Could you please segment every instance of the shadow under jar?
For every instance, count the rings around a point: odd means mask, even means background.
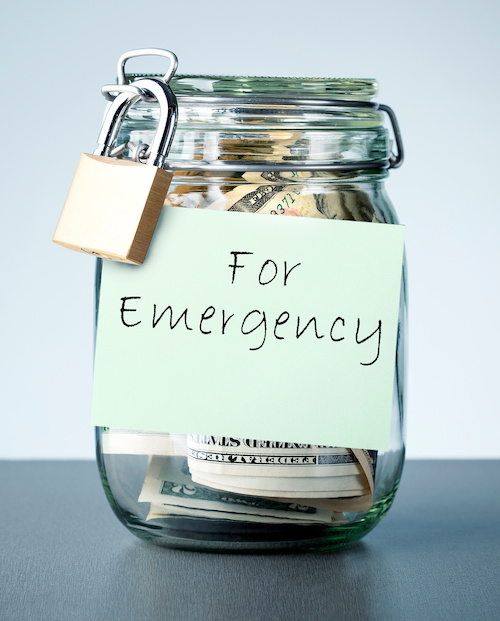
[[[324,550],[341,547],[361,538],[379,522],[391,505],[399,483],[404,459],[404,387],[406,303],[406,278],[403,264],[389,450],[382,452],[260,442],[245,439],[219,438],[193,436],[102,428],[96,428],[97,459],[104,490],[115,513],[125,526],[138,537],[164,546],[188,549],[243,552],[248,551]],[[384,115],[393,111],[370,102],[378,90],[374,80],[179,76],[169,82],[178,99],[179,120],[167,163],[175,172],[166,203],[183,208],[227,210],[276,215],[397,224],[396,215],[383,186],[389,168],[398,166],[403,156],[399,142],[397,156],[391,155],[388,130],[384,125]],[[309,456],[326,455],[342,475],[330,477],[331,488],[314,493],[314,486],[323,475],[320,464],[314,466],[304,494],[304,476],[283,477],[279,482],[264,465],[256,477],[235,477],[230,470],[218,475],[206,470],[193,456],[204,449],[221,455],[236,454]],[[133,158],[139,144],[150,143],[157,126],[158,106],[140,100],[131,107],[115,144],[128,144],[123,157]],[[96,309],[98,313],[102,260],[97,260]],[[246,488],[235,485],[245,478]],[[314,417],[314,409],[303,416]],[[315,406],[329,408],[327,402]]]

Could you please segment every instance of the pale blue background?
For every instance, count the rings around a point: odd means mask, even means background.
[[[70,3],[51,1],[12,3],[2,10],[2,98],[1,201],[3,252],[1,316],[2,361],[0,457],[93,457],[93,440],[89,420],[91,393],[93,311],[92,306],[93,260],[52,245],[51,238],[80,153],[93,150],[104,107],[99,87],[114,80],[116,59],[123,51],[140,47],[166,47],[178,53],[181,73],[376,77],[382,86],[378,100],[392,106],[398,114],[408,155],[402,169],[392,172],[387,187],[406,229],[410,276],[410,335],[408,453],[410,457],[500,457],[498,287],[500,210],[496,185],[500,134],[498,119],[500,46],[498,34],[499,4],[493,0],[426,0],[419,2],[359,0],[355,2],[192,1],[188,3],[123,1]],[[160,70],[150,62],[147,70]]]

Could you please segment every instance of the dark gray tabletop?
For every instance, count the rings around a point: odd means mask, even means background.
[[[106,502],[94,462],[59,461],[0,462],[0,491],[2,502],[0,517],[0,615],[1,621],[104,620],[247,621],[344,620],[500,620],[500,461],[411,461],[406,464],[402,485],[387,517],[361,542],[343,551],[278,555],[235,555],[191,552],[163,549],[136,539],[117,520]]]

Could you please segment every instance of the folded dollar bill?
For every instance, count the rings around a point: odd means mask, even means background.
[[[217,519],[229,519],[265,522],[282,522],[287,523],[291,521],[309,523],[315,522],[328,523],[344,521],[343,513],[299,504],[293,501],[279,501],[217,490],[194,483],[189,473],[186,459],[181,457],[167,457],[153,456],[151,460],[140,496],[138,501],[151,503],[148,519],[157,519],[169,516],[199,517]]]
[[[152,455],[176,455],[185,456],[187,453],[186,436],[182,434],[175,434],[138,430],[107,428],[103,428],[101,434],[102,452],[106,454]]]

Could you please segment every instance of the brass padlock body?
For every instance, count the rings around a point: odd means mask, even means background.
[[[154,78],[145,78],[134,81],[139,93],[143,90],[157,100],[160,114],[157,131],[150,148],[151,153],[146,164],[108,157],[122,121],[129,107],[138,95],[122,93],[108,107],[98,140],[98,145],[94,154],[82,154],[53,238],[55,243],[80,252],[127,263],[141,264],[144,260],[173,175],[162,168],[175,132],[177,113],[177,102],[174,94],[165,82]]]
[[[101,257],[128,263],[142,264],[144,260],[172,178],[172,173],[160,168],[131,161],[84,153],[81,157],[53,238],[54,242],[71,249]]]

